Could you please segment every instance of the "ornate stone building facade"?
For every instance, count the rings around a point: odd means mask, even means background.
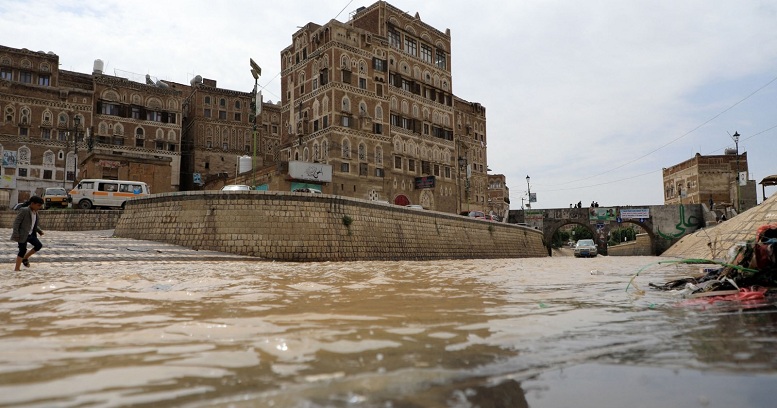
[[[23,201],[36,194],[40,195],[48,187],[62,186],[69,189],[81,178],[131,179],[147,182],[154,192],[176,191],[179,187],[181,116],[181,93],[160,82],[147,84],[102,74],[102,62],[96,61],[92,75],[59,69],[59,57],[55,54],[0,46],[0,147],[3,160],[0,204],[9,205]]]
[[[254,156],[256,169],[274,165],[277,160],[280,143],[280,104],[262,103],[261,113],[257,117],[256,135],[253,131],[254,112],[251,108],[253,93],[218,88],[216,80],[204,79],[197,75],[189,85],[173,84],[187,95],[184,102],[184,155],[181,168],[183,190],[193,190],[207,188],[213,184],[219,185],[230,184],[229,180],[235,180],[239,173],[249,171],[254,168]]]
[[[673,204],[691,203],[696,204],[703,203],[708,204],[711,199],[716,209],[723,209],[727,207],[737,208],[737,202],[739,198],[739,208],[740,212],[756,206],[756,188],[755,181],[747,179],[745,185],[737,187],[737,169],[742,172],[748,173],[747,152],[738,155],[732,150],[726,154],[705,156],[697,153],[693,158],[670,167],[663,169],[663,181],[665,192],[664,204],[668,205]]]
[[[25,200],[32,195],[40,194],[48,187],[71,187],[75,176],[75,168],[78,149],[86,147],[81,137],[91,122],[93,105],[91,83],[87,76],[59,70],[59,57],[53,53],[37,52],[0,46],[0,148],[2,159],[2,172],[0,204],[5,205]]]
[[[442,32],[422,22],[418,15],[411,16],[383,1],[356,10],[346,24],[333,20],[323,25],[309,23],[293,34],[291,45],[282,51],[282,160],[328,164],[332,169],[332,181],[321,185],[322,192],[403,205],[418,204],[428,209],[454,213],[485,209],[487,192],[485,134],[485,110],[480,105],[467,102],[453,95],[451,68],[451,43],[449,30]]]

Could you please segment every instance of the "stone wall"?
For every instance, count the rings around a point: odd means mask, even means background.
[[[48,230],[67,231],[108,230],[115,228],[123,212],[119,210],[86,210],[74,209],[72,210],[43,210],[39,212],[40,215],[39,226],[44,232]],[[10,210],[0,211],[0,226],[4,228],[12,228],[17,212]]]
[[[777,193],[760,204],[732,218],[722,222],[712,227],[701,229],[683,237],[661,256],[684,258],[695,258],[725,260],[730,249],[739,243],[754,239],[756,231],[762,225],[777,223]]]
[[[608,246],[608,256],[649,256],[653,255],[652,252],[651,238],[648,234],[645,233],[636,235],[636,240],[614,246]]]
[[[115,229],[115,236],[158,241],[197,249],[212,250],[284,261],[424,260],[445,259],[543,257],[548,255],[540,231],[516,225],[478,220],[452,214],[406,208],[378,202],[336,196],[270,191],[243,191],[224,193],[215,190],[158,194],[129,201]]]

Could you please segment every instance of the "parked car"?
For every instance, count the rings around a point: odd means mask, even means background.
[[[582,239],[578,240],[574,248],[574,257],[596,257],[598,252],[597,247],[593,239]]]
[[[221,191],[250,191],[251,187],[247,185],[226,185],[221,188]]]
[[[312,188],[297,188],[292,191],[293,192],[309,193],[318,194],[322,194],[321,190],[316,189]]]
[[[62,187],[50,187],[46,188],[42,198],[44,199],[44,204],[43,209],[58,208],[68,208],[70,201],[70,196],[66,190]]]
[[[29,202],[25,201],[26,202],[21,202],[16,204],[13,206],[13,210],[20,210],[20,209],[28,206],[29,204]]]
[[[419,205],[416,205],[410,204],[405,206],[406,208],[421,209],[421,210],[424,209],[423,206]]]
[[[481,211],[470,211],[468,215],[470,217],[476,218],[479,219],[486,219],[486,214]]]

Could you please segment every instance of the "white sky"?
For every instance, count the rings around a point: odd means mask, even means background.
[[[751,180],[777,173],[777,0],[672,0],[550,1],[395,0],[390,3],[440,30],[451,29],[453,90],[456,95],[487,108],[488,165],[493,174],[505,174],[511,191],[511,209],[521,208],[521,197],[526,195],[526,176],[531,175],[531,190],[539,196],[535,208],[568,207],[570,203],[598,201],[600,206],[663,204],[662,169],[691,158],[696,154],[722,154],[725,147],[735,147],[729,134],[741,133],[739,149],[748,153]],[[62,69],[91,74],[94,59],[104,60],[104,73],[126,76],[128,72],[182,83],[197,75],[216,80],[221,88],[248,91],[254,86],[248,62],[251,57],[263,68],[264,100],[280,100],[280,51],[291,43],[291,34],[308,22],[348,21],[349,13],[373,2],[356,0],[211,1],[3,0],[0,4],[0,45],[58,53]],[[769,187],[766,196],[777,193],[776,187]]]

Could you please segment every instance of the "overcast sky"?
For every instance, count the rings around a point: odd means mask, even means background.
[[[747,151],[751,178],[758,181],[777,172],[777,0],[626,1],[547,1],[395,0],[390,3],[442,31],[451,29],[453,92],[461,98],[484,105],[487,110],[488,165],[493,174],[506,174],[513,209],[519,209],[527,191],[526,175],[531,176],[531,191],[539,196],[535,208],[568,207],[570,203],[598,201],[600,206],[663,204],[662,169],[692,158],[696,154],[719,154],[735,144],[729,135],[740,132],[739,150]],[[0,45],[54,52],[60,56],[61,69],[91,73],[94,59],[103,59],[106,73],[143,80],[145,75],[186,84],[196,75],[216,80],[221,88],[249,91],[253,85],[248,58],[253,58],[263,69],[260,80],[265,100],[280,100],[280,51],[291,43],[291,34],[310,21],[321,25],[332,19],[347,22],[352,11],[373,2],[354,0],[213,1],[3,0],[0,4]],[[777,187],[769,187],[766,196],[777,193]]]

